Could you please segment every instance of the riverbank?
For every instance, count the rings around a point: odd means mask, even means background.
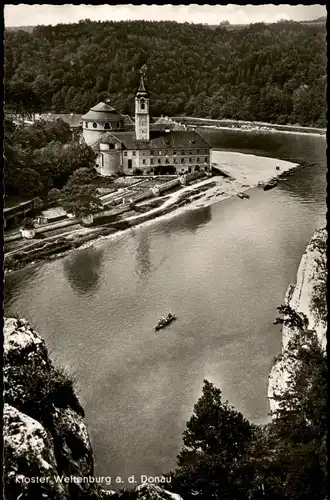
[[[170,217],[184,211],[205,207],[233,196],[276,178],[284,177],[298,168],[298,164],[287,161],[247,154],[213,150],[212,155],[212,165],[219,168],[223,174],[202,180],[165,196],[159,198],[160,206],[149,210],[143,213],[135,213],[129,212],[123,215],[121,219],[113,223],[101,226],[80,228],[64,234],[34,242],[29,242],[23,247],[6,253],[4,265],[6,272],[16,270],[47,259],[59,258],[78,248],[85,248],[94,244],[96,240],[100,240],[117,238],[136,226],[152,224],[155,219]],[[247,203],[247,200],[242,200],[242,203]]]
[[[227,119],[221,119],[199,118],[182,116],[180,117],[172,117],[169,119],[188,127],[201,127],[212,128],[222,130],[236,130],[256,132],[256,131],[267,132],[278,132],[298,134],[317,135],[326,135],[326,128],[308,127],[297,125],[283,124],[285,125],[267,122],[235,120]]]
[[[217,130],[228,130],[241,132],[266,133],[279,133],[297,135],[301,135],[314,136],[319,137],[326,136],[326,129],[317,132],[313,131],[304,131],[302,126],[301,129],[303,130],[292,130],[276,128],[272,126],[239,126],[239,123],[237,126],[213,125],[198,125],[198,128]]]

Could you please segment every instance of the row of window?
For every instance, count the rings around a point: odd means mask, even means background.
[[[190,150],[185,152],[184,150],[178,153],[174,150],[164,151],[159,150],[158,152],[158,156],[170,156],[183,155],[202,154],[207,154],[208,150],[201,150],[197,149],[199,150],[193,152]],[[154,152],[153,150],[149,152],[151,156],[156,156],[155,150]],[[133,151],[131,155],[136,156],[136,151]],[[124,156],[127,156],[127,151],[124,151]],[[143,151],[143,156],[145,156],[147,152]]]
[[[180,164],[188,163],[185,158],[181,158],[181,159],[180,163],[175,157],[172,162],[167,158],[165,159],[165,163],[162,158],[158,158],[157,161],[158,164],[175,164],[182,163]],[[189,163],[200,163],[204,159],[199,158],[200,157],[195,158],[191,157],[190,159],[189,157]],[[152,165],[156,164],[156,159],[151,158],[150,161],[150,165]],[[146,159],[142,159],[142,164],[145,165],[149,164]],[[204,163],[208,163],[208,157],[205,157],[204,160]]]
[[[175,169],[175,172],[178,173],[183,173],[187,172],[190,173],[193,171],[208,171],[208,167],[206,166],[202,166],[197,165],[193,166],[189,166],[187,170],[183,169],[179,170]],[[129,163],[128,165],[128,169],[131,170],[133,168],[132,163]],[[152,167],[149,172],[150,173],[154,173],[154,169]]]
[[[112,129],[111,123],[109,122],[105,122],[104,124],[104,128],[105,130],[109,130]],[[98,126],[97,122],[93,122],[92,125],[92,126],[95,130]],[[121,128],[122,126],[123,125],[119,122],[116,122],[116,128]],[[85,127],[88,128],[89,126],[89,122],[85,122]],[[102,125],[100,124],[99,124],[100,126]]]
[[[191,150],[182,150],[177,152],[176,150],[164,150],[166,151],[159,150],[158,152],[153,150],[150,151],[150,155],[153,156],[165,156],[167,155],[172,156],[181,155],[204,154],[208,152],[207,150],[199,149],[193,151]]]

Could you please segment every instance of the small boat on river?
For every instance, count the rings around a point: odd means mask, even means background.
[[[264,191],[272,189],[277,186],[278,182],[276,179],[274,179],[270,181],[263,186]]]
[[[158,322],[155,327],[155,331],[157,331],[165,327],[170,324],[173,320],[176,320],[176,315],[171,313],[170,312],[167,316],[167,317],[162,316],[162,317]]]
[[[243,192],[241,193],[237,193],[237,196],[242,199],[249,199],[250,197],[249,195]]]

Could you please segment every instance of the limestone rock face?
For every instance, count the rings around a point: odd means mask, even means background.
[[[36,332],[31,329],[27,321],[23,319],[9,318],[5,318],[3,351],[4,361],[3,375],[4,389],[4,399],[14,405],[16,401],[24,401],[27,395],[23,384],[20,384],[18,380],[15,380],[14,373],[20,370],[22,367],[27,365],[40,367],[44,371],[48,370],[50,366],[47,349],[44,341]]]
[[[313,303],[313,293],[324,276],[320,276],[322,272],[317,264],[320,259],[326,259],[325,253],[319,249],[318,241],[326,245],[327,237],[327,233],[326,228],[315,232],[301,260],[297,274],[297,281],[296,285],[289,285],[285,299],[285,305],[289,306],[296,312],[305,315],[308,320],[308,329],[315,331],[319,341],[323,348],[326,349],[326,339],[327,323],[319,318]],[[287,387],[290,372],[292,371],[288,355],[288,344],[299,331],[296,327],[289,326],[284,324],[282,330],[282,356],[273,366],[269,376],[268,395],[271,411],[276,411],[278,405],[273,396],[284,391]]]
[[[70,378],[62,371],[55,368],[50,360],[44,340],[30,327],[27,321],[22,319],[7,318],[4,327],[4,399],[5,403],[4,426],[5,495],[7,500],[35,498],[60,499],[99,499],[101,495],[99,486],[92,480],[94,471],[93,453],[87,429],[83,419],[84,413],[74,392]]]
[[[3,347],[5,360],[7,364],[11,362],[16,363],[22,358],[35,359],[41,362],[49,362],[48,355],[44,340],[32,329],[30,327],[28,323],[25,319],[5,318],[4,333],[4,343]]]
[[[3,419],[4,427],[3,431],[5,456],[6,464],[5,468],[6,498],[18,498],[21,493],[23,498],[46,498],[61,499],[66,497],[63,485],[54,481],[54,477],[57,473],[57,465],[51,436],[40,423],[24,414],[13,407],[5,403]],[[43,481],[39,483],[32,482],[32,473],[39,481]]]

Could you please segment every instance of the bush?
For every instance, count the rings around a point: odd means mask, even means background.
[[[35,225],[33,219],[29,218],[25,218],[23,221],[22,228],[25,229],[34,229],[35,227]]]
[[[57,202],[60,198],[61,196],[61,192],[60,190],[56,188],[52,188],[48,193],[48,202],[51,203]]]
[[[8,382],[5,387],[7,394],[4,401],[14,406],[31,417],[41,422],[53,411],[53,407],[63,408],[70,407],[83,417],[84,412],[74,392],[72,377],[67,374],[63,369],[57,369],[51,365],[47,367],[38,360],[34,360],[26,363],[22,359],[22,364],[17,363],[13,366],[8,366],[7,378]],[[16,388],[21,388],[17,392]]]
[[[142,169],[138,168],[137,168],[133,170],[133,174],[136,175],[143,175],[143,173]]]
[[[81,167],[74,171],[68,180],[67,185],[88,185],[92,183],[98,178],[98,174],[96,172],[94,168],[88,167]]]

